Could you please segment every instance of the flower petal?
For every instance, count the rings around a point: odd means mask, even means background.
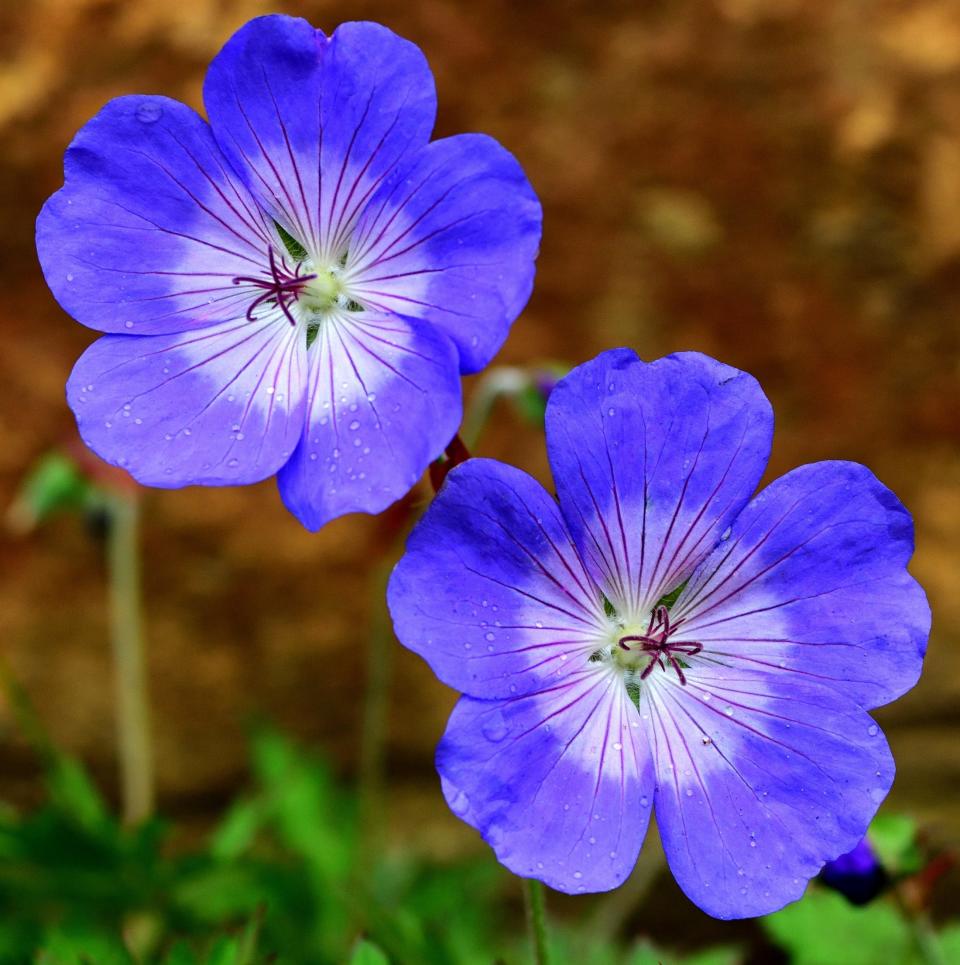
[[[270,320],[258,322],[223,323],[200,332],[148,337],[108,336],[99,339],[79,358],[67,385],[67,396],[85,443],[106,461],[123,468],[144,485],[173,488],[194,484],[221,485],[253,483],[274,474],[289,457],[303,429],[306,364],[303,335],[290,326]]]
[[[894,764],[882,732],[865,712],[828,689],[801,681],[786,691],[774,690],[770,676],[699,664],[686,670],[687,686],[681,686],[671,674],[656,674],[641,692],[640,712],[647,722],[657,774],[656,817],[670,869],[689,898],[710,915],[726,919],[767,914],[800,897],[824,863],[851,849],[862,836],[893,781]]]
[[[430,463],[441,454],[459,426],[462,408],[455,349],[446,336],[402,318],[371,313],[354,313],[324,322],[309,351],[309,384],[305,430],[296,451],[277,479],[285,506],[309,529],[316,530],[335,517],[352,512],[378,513],[410,490]]]
[[[548,450],[562,510],[581,554],[617,610],[632,619],[642,619],[661,596],[682,584],[710,551],[755,490],[767,462],[772,434],[772,411],[758,384],[751,376],[697,353],[682,353],[644,364],[630,349],[610,350],[574,370],[551,392],[546,420]]]
[[[272,231],[253,198],[230,168],[201,117],[184,105],[163,97],[129,96],[110,101],[75,137],[65,156],[65,186],[47,201],[37,220],[37,249],[47,282],[62,307],[78,321],[99,331],[150,335],[185,331],[243,316],[250,299],[231,282],[235,276],[258,274],[266,265],[266,250]]]
[[[920,672],[930,626],[930,613],[923,590],[905,569],[913,550],[913,528],[909,513],[866,467],[850,462],[826,462],[799,467],[766,488],[740,515],[726,537],[695,573],[672,609],[673,622],[682,624],[682,637],[700,642],[711,655],[728,664],[767,672],[787,689],[797,680],[810,679],[834,687],[848,699],[871,709],[889,702],[914,686]]]
[[[397,639],[425,658],[442,682],[475,697],[494,698],[530,692],[583,665],[598,647],[605,621],[600,594],[580,563],[555,501],[538,482],[519,470],[491,460],[472,459],[453,470],[408,541],[406,552],[394,571],[387,591]]]
[[[303,20],[274,14],[250,21],[231,38],[211,64],[205,81],[204,98],[211,124],[221,148],[274,217],[315,256],[337,255],[345,233],[383,178],[408,151],[420,149],[429,139],[436,112],[436,96],[431,72],[419,48],[376,23],[343,23],[329,39]]]
[[[539,202],[516,159],[492,138],[472,133],[430,143],[411,163],[390,174],[363,214],[355,231],[349,262],[352,289],[363,303],[426,319],[447,333],[459,348],[462,373],[477,372],[489,363],[530,296],[541,231],[542,214]]]
[[[617,675],[591,668],[570,675],[549,690],[503,701],[483,701],[464,696],[455,707],[436,755],[447,803],[456,814],[480,831],[501,863],[519,876],[537,878],[555,889],[569,893],[610,890],[623,882],[634,866],[648,825],[653,783],[649,750],[639,734],[637,713]]]

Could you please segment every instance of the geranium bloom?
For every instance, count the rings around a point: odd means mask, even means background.
[[[561,380],[550,396],[546,419],[547,446],[559,500],[518,469],[476,458],[455,469],[412,536],[390,584],[389,599],[398,639],[426,659],[441,680],[462,692],[436,756],[444,793],[453,811],[480,831],[508,869],[567,892],[608,890],[623,881],[635,863],[653,809],[671,869],[689,898],[715,917],[764,915],[798,897],[823,864],[855,846],[891,785],[895,768],[885,739],[867,712],[907,691],[918,678],[930,623],[924,593],[904,568],[912,552],[912,520],[896,498],[863,465],[827,461],[795,469],[752,498],[767,462],[772,434],[771,408],[753,377],[698,354],[679,354],[648,364],[622,348],[601,355]]]
[[[477,134],[430,141],[437,106],[432,76],[420,49],[376,23],[347,23],[329,37],[299,19],[273,15],[250,22],[231,38],[210,66],[203,89],[209,124],[184,104],[154,95],[114,99],[79,132],[65,155],[65,186],[48,201],[37,222],[37,246],[47,282],[66,312],[105,335],[80,358],[66,392],[84,440],[95,452],[149,486],[248,484],[276,474],[284,502],[311,530],[348,511],[378,512],[405,492],[451,439],[460,420],[460,376],[486,366],[529,296],[540,233],[540,206],[516,160],[493,140]]]
[[[820,880],[829,887],[841,893],[854,905],[863,905],[869,903],[889,886],[890,879],[868,838],[864,837],[852,850],[827,863],[820,873]]]

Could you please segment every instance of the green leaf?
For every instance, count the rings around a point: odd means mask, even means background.
[[[852,906],[839,894],[812,887],[801,900],[774,914],[761,919],[761,924],[775,942],[790,954],[792,965],[824,965],[836,962],[845,965],[875,965],[880,962],[908,962],[912,940],[908,926],[889,903],[879,900],[863,907]]]
[[[952,963],[960,962],[960,923],[949,923],[937,937],[942,956],[942,960],[946,963]]]
[[[24,479],[10,512],[12,523],[19,530],[29,530],[58,511],[76,511],[86,508],[96,497],[96,490],[90,482],[83,477],[72,460],[62,454],[54,452],[43,457],[32,469]]]
[[[54,753],[47,771],[46,782],[52,805],[89,830],[96,831],[112,823],[112,818],[106,804],[81,763],[71,757],[58,753]]]
[[[511,399],[518,413],[523,420],[540,428],[544,422],[546,407],[546,400],[539,388],[532,384],[523,387],[511,395]]]
[[[91,923],[72,920],[53,927],[44,938],[34,960],[37,965],[136,965],[119,936],[109,934]]]
[[[664,605],[668,609],[672,608],[678,598],[686,586],[688,581],[685,581],[677,587],[660,598],[654,608]]]
[[[200,960],[194,950],[185,942],[181,941],[171,947],[166,957],[163,961],[165,965],[201,965]]]
[[[919,871],[923,862],[922,854],[917,842],[917,829],[916,822],[908,816],[898,814],[884,813],[876,816],[869,829],[867,836],[884,868],[893,875],[907,875]]]
[[[285,247],[290,256],[298,262],[302,261],[309,255],[303,245],[292,236],[278,223],[274,221],[275,228]]]
[[[355,944],[351,957],[349,961],[350,965],[390,965],[389,960],[385,953],[372,943],[365,939],[361,939]]]
[[[262,802],[258,800],[239,800],[232,805],[218,828],[213,833],[210,843],[210,852],[214,858],[225,861],[237,858],[249,850],[254,842],[257,834],[263,826],[265,814]]]
[[[204,965],[242,965],[239,957],[239,940],[232,937],[223,936],[215,941],[204,960]]]

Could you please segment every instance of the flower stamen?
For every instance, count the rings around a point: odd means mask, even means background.
[[[669,635],[676,629],[675,625],[671,626],[668,607],[660,605],[652,612],[649,624],[645,633],[625,635],[618,640],[618,646],[626,651],[637,650],[650,655],[650,660],[640,674],[640,679],[646,679],[656,666],[663,670],[667,670],[667,663],[674,669],[681,684],[686,685],[686,679],[682,665],[676,654],[691,656],[698,654],[703,650],[702,644],[695,642],[668,642]],[[631,643],[640,645],[632,648]]]
[[[280,308],[292,326],[297,326],[297,319],[291,314],[290,306],[295,303],[308,283],[318,277],[315,273],[301,274],[302,263],[298,262],[292,272],[282,254],[278,263],[272,246],[268,246],[269,273],[266,279],[247,276],[237,276],[232,279],[233,285],[249,284],[264,291],[248,305],[246,316],[250,321],[256,321],[255,308],[264,303],[271,303]]]

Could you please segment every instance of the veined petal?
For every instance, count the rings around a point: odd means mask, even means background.
[[[81,323],[100,331],[149,335],[186,331],[244,316],[249,300],[232,282],[233,277],[256,274],[265,268],[273,231],[248,191],[230,168],[201,117],[184,105],[164,97],[129,96],[112,100],[76,135],[65,156],[65,186],[47,201],[37,220],[37,250],[47,282],[61,306]]]
[[[799,897],[824,863],[850,850],[860,840],[893,781],[894,764],[882,732],[864,711],[827,688],[801,681],[787,689],[776,689],[774,677],[699,663],[686,669],[686,687],[665,673],[651,678],[652,684],[641,689],[640,711],[653,749],[656,771],[656,819],[670,868],[684,892],[707,913],[723,919],[759,916],[776,910]]]
[[[540,690],[558,677],[582,668],[598,646],[606,624],[600,594],[579,560],[556,503],[537,481],[519,470],[491,460],[472,459],[453,470],[408,541],[406,552],[390,578],[388,600],[397,636],[404,645],[423,656],[443,682],[474,697],[494,698]]]
[[[634,867],[647,828],[652,800],[652,774],[649,750],[640,733],[637,713],[616,674],[590,668],[569,675],[547,690],[503,701],[487,701],[464,697],[457,703],[437,752],[437,766],[446,798],[453,812],[478,829],[494,850],[499,861],[516,874],[539,879],[551,887],[569,893],[607,891],[621,884]]]
[[[264,321],[222,323],[199,332],[147,337],[105,335],[80,357],[68,381],[67,397],[86,445],[108,462],[123,468],[142,484],[171,488],[194,484],[219,485],[252,483],[273,475],[290,456],[303,429],[306,364],[303,334],[273,317]]]
[[[430,143],[411,163],[392,172],[365,210],[354,233],[348,265],[352,290],[364,303],[426,319],[449,335],[457,345],[464,374],[485,368],[505,339],[512,323],[529,299],[540,238],[542,214],[539,202],[516,159],[492,138],[472,133]]]
[[[768,459],[772,433],[772,411],[757,382],[751,376],[697,353],[682,353],[644,364],[630,349],[611,350],[573,370],[551,393],[546,419],[548,451],[562,509],[580,553],[618,612],[639,619],[664,594],[679,587],[709,553],[755,490]]]
[[[695,573],[672,609],[674,624],[682,624],[682,637],[700,642],[712,658],[729,665],[767,672],[785,692],[805,678],[834,687],[849,700],[870,708],[884,705],[912,687],[918,678],[930,628],[930,612],[923,590],[905,569],[913,551],[913,520],[897,498],[866,467],[850,462],[826,462],[800,467],[766,487],[743,511],[719,545]]]
[[[252,20],[233,36],[210,66],[204,88],[205,105],[218,142],[251,189],[280,223],[315,256],[327,261],[338,256],[351,224],[387,173],[408,151],[420,149],[430,138],[436,111],[436,94],[428,65],[419,48],[376,23],[343,23],[329,39],[301,19],[275,15]]]
[[[378,513],[410,490],[430,463],[441,454],[459,426],[462,407],[455,349],[445,335],[397,316],[353,312],[323,322],[309,353],[309,386],[304,433],[293,456],[277,478],[285,506],[309,529],[316,530],[335,517],[352,512]]]

